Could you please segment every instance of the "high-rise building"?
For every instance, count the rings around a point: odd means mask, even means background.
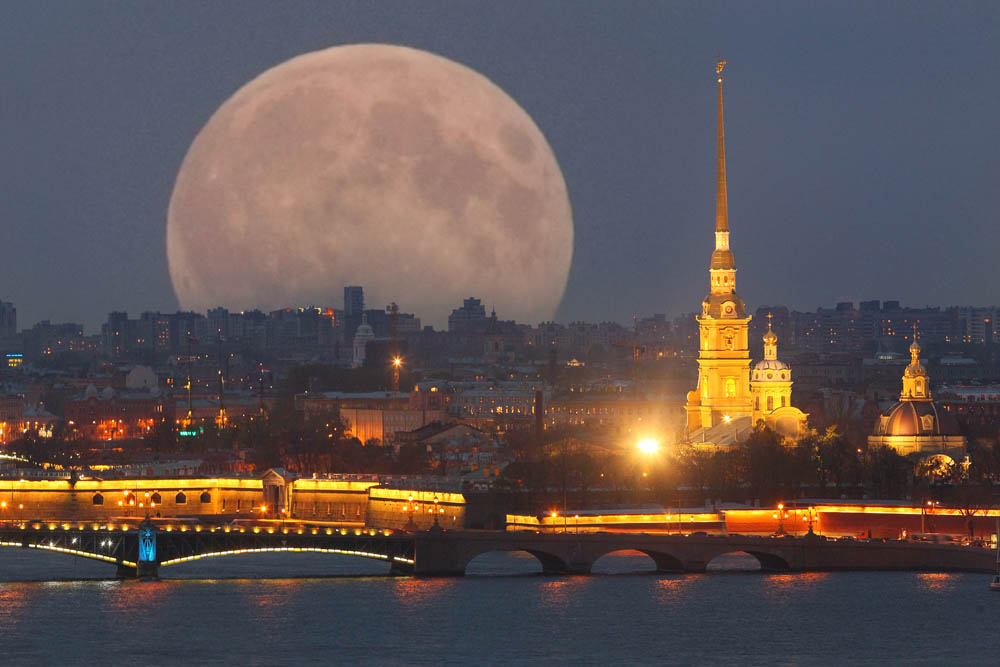
[[[17,324],[16,309],[13,303],[9,302],[0,301],[0,339],[4,339],[13,338],[17,332]]]
[[[474,334],[484,333],[489,323],[484,306],[478,298],[465,298],[461,308],[454,309],[448,319],[448,330],[453,333]]]
[[[748,327],[751,317],[747,315],[744,302],[735,291],[735,259],[730,247],[725,161],[722,80],[724,61],[717,64],[718,103],[716,221],[715,226],[715,247],[710,264],[710,293],[703,299],[701,313],[697,318],[700,337],[698,365],[699,375],[696,389],[688,393],[686,409],[688,433],[723,423],[728,424],[740,418],[752,418],[753,410],[750,382],[750,362],[748,339]]]
[[[344,286],[344,312],[345,316],[350,317],[356,316],[360,318],[361,314],[364,309],[364,299],[362,286]]]

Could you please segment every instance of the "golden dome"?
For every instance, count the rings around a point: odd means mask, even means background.
[[[873,434],[879,436],[916,436],[939,435],[960,435],[960,430],[957,423],[950,413],[943,411],[939,411],[936,405],[931,401],[901,401],[894,404],[888,411],[881,415]]]

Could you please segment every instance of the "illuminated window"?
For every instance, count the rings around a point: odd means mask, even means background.
[[[186,495],[182,492],[178,492],[175,497],[175,503],[178,504],[186,504]]]
[[[725,383],[725,398],[732,398],[736,396],[736,383],[734,378],[726,378]]]

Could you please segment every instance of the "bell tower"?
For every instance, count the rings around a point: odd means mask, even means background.
[[[916,324],[914,324],[912,342],[909,348],[911,356],[911,363],[905,368],[902,380],[902,391],[900,397],[900,401],[931,401],[932,399],[929,387],[929,378],[920,362],[921,347],[917,341],[917,331]]]
[[[752,416],[748,327],[751,317],[746,314],[745,304],[735,291],[736,266],[733,253],[730,247],[724,137],[722,73],[726,60],[716,64],[718,92],[717,177],[715,227],[715,247],[710,260],[710,291],[703,301],[699,318],[699,373],[697,389],[688,393],[686,408],[688,433],[746,416]]]

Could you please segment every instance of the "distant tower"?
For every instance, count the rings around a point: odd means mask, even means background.
[[[366,351],[367,343],[375,339],[375,335],[374,331],[367,321],[367,314],[362,313],[362,320],[355,333],[353,339],[353,355],[352,368],[358,368],[363,366],[366,358]]]
[[[735,260],[730,247],[725,159],[722,83],[722,70],[727,62],[721,61],[716,66],[718,89],[717,182],[715,233],[715,247],[710,264],[710,293],[702,302],[701,314],[697,319],[700,326],[699,373],[697,389],[688,393],[686,408],[688,433],[742,417],[751,417],[753,412],[750,385],[750,362],[748,339],[748,327],[751,317],[747,315],[744,302],[735,292]]]
[[[484,337],[484,359],[487,363],[496,364],[504,358],[504,340],[499,328],[495,308],[491,314],[487,328]]]

